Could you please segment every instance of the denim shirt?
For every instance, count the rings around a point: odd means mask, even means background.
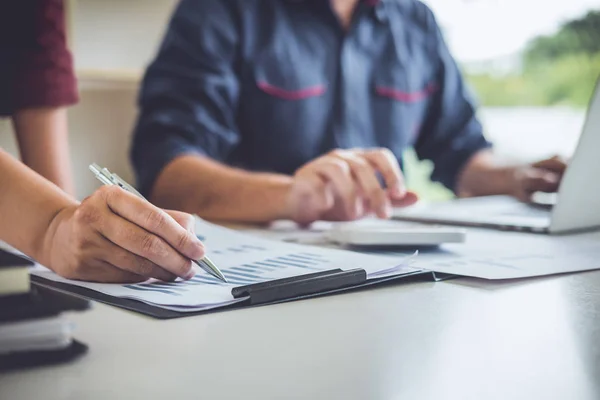
[[[445,43],[431,11],[421,2],[414,0],[366,0],[359,3],[348,28],[344,30],[327,0],[182,0],[175,11],[158,54],[147,70],[139,98],[140,113],[135,131],[131,155],[140,190],[147,195],[161,170],[175,158],[184,154],[197,154],[251,170],[291,174],[303,164],[335,148],[357,148],[388,147],[400,161],[404,150],[413,146],[420,158],[432,160],[434,164],[433,179],[453,190],[460,170],[473,154],[489,146],[475,114],[475,104]]]

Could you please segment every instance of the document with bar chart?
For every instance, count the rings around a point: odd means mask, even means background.
[[[196,230],[198,236],[206,246],[207,254],[226,276],[228,283],[221,282],[199,268],[195,277],[187,281],[163,282],[152,280],[137,284],[101,284],[67,280],[40,266],[32,271],[32,274],[52,281],[79,286],[112,296],[136,300],[170,310],[184,312],[198,311],[227,305],[244,299],[234,299],[231,293],[233,287],[334,269],[350,270],[360,268],[365,270],[368,278],[377,278],[414,273],[420,271],[410,266],[410,258],[378,256],[341,250],[317,247],[282,242],[258,237],[222,227],[197,219]]]

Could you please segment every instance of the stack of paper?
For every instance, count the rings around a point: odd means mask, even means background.
[[[31,273],[46,279],[80,286],[113,296],[136,300],[163,308],[183,312],[199,311],[228,305],[244,299],[234,299],[231,294],[231,288],[276,279],[334,269],[350,270],[360,268],[366,270],[368,279],[415,273],[419,270],[408,265],[409,257],[384,257],[358,253],[335,249],[321,248],[266,239],[217,226],[198,219],[196,225],[196,232],[207,248],[207,254],[223,272],[230,283],[225,284],[199,269],[195,277],[187,281],[166,282],[150,281],[138,284],[104,284],[90,283],[68,280],[60,277],[44,267],[39,266]]]

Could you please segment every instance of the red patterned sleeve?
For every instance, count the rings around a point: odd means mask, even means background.
[[[17,17],[14,28],[20,35],[15,38],[14,58],[15,68],[12,83],[11,107],[13,111],[20,109],[42,107],[55,107],[71,105],[78,101],[78,96],[72,56],[66,45],[65,9],[63,0],[21,0],[10,2]]]

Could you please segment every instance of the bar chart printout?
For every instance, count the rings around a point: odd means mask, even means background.
[[[314,247],[265,239],[225,228],[198,219],[196,223],[196,232],[203,240],[207,249],[207,254],[219,267],[229,282],[225,284],[198,268],[196,276],[187,281],[163,282],[152,280],[143,283],[122,285],[114,284],[100,284],[67,280],[42,267],[36,269],[33,273],[44,278],[80,286],[113,296],[137,300],[164,308],[179,311],[195,311],[224,306],[241,300],[233,299],[230,291],[233,287],[333,269],[347,270],[361,268],[367,272],[367,276],[398,275],[419,271],[404,263],[405,257],[385,257],[358,253],[335,249]]]

